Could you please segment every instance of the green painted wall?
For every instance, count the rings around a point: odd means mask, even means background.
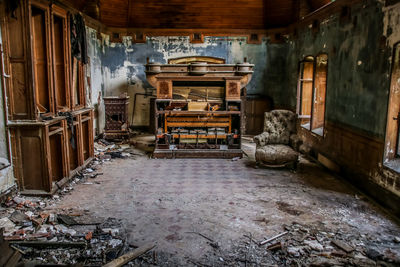
[[[328,54],[328,72],[326,110],[326,120],[344,125],[379,138],[384,138],[389,90],[390,74],[390,67],[392,48],[388,45],[384,36],[385,27],[384,22],[385,13],[383,4],[379,1],[368,0],[362,4],[351,7],[351,18],[342,19],[339,14],[333,15],[322,22],[317,33],[313,33],[312,28],[308,27],[299,31],[297,39],[289,40],[282,51],[287,51],[286,64],[286,80],[281,92],[269,89],[268,93],[275,101],[275,105],[283,106],[294,109],[296,105],[296,97],[299,61],[308,55]]]

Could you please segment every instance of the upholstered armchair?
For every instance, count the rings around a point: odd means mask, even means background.
[[[282,167],[289,166],[296,168],[299,156],[297,152],[296,152],[301,144],[301,140],[296,133],[296,121],[297,115],[289,110],[274,110],[270,112],[265,112],[264,119],[264,132],[261,134],[254,137],[254,140],[256,144],[256,148],[255,157],[257,164],[261,164],[270,167]]]

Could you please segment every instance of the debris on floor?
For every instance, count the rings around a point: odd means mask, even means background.
[[[16,196],[8,199],[0,213],[0,223],[1,233],[0,240],[2,251],[0,259],[0,263],[5,263],[12,260],[15,266],[18,261],[25,263],[33,261],[43,264],[71,264],[82,263],[86,266],[99,266],[114,260],[132,249],[126,243],[126,233],[120,219],[108,218],[103,220],[91,217],[88,211],[70,210],[61,211],[53,208],[60,198],[49,198]]]
[[[116,158],[129,158],[133,159],[138,156],[146,156],[146,153],[143,151],[133,147],[131,147],[129,143],[113,143],[104,139],[100,139],[94,143],[95,149],[95,156],[97,160],[102,162],[110,160]]]
[[[390,240],[381,240],[355,232],[350,232],[338,231],[332,232],[322,224],[314,225],[303,225],[294,221],[291,225],[284,226],[283,232],[260,242],[256,241],[251,235],[246,235],[237,243],[233,242],[231,249],[227,250],[216,249],[213,254],[206,255],[195,265],[202,266],[399,266],[400,262],[400,247],[394,237]]]

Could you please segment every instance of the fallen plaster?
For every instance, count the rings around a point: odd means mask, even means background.
[[[90,174],[102,173],[94,178],[77,185],[56,202],[52,209],[74,212],[87,211],[96,218],[114,217],[122,222],[127,235],[127,241],[130,246],[137,247],[150,242],[158,244],[153,252],[137,260],[132,264],[172,266],[208,265],[213,266],[262,266],[300,264],[350,264],[370,266],[381,260],[400,265],[400,246],[397,242],[400,230],[396,223],[388,218],[382,210],[349,185],[312,162],[302,159],[296,172],[285,170],[254,168],[254,144],[246,141],[243,148],[250,158],[237,160],[211,159],[149,159],[143,156],[106,161],[101,165],[93,165]],[[288,233],[260,247],[259,242],[284,232]]]

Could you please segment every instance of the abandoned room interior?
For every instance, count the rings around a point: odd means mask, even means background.
[[[384,266],[400,266],[400,0],[34,0],[0,0],[0,266]]]

